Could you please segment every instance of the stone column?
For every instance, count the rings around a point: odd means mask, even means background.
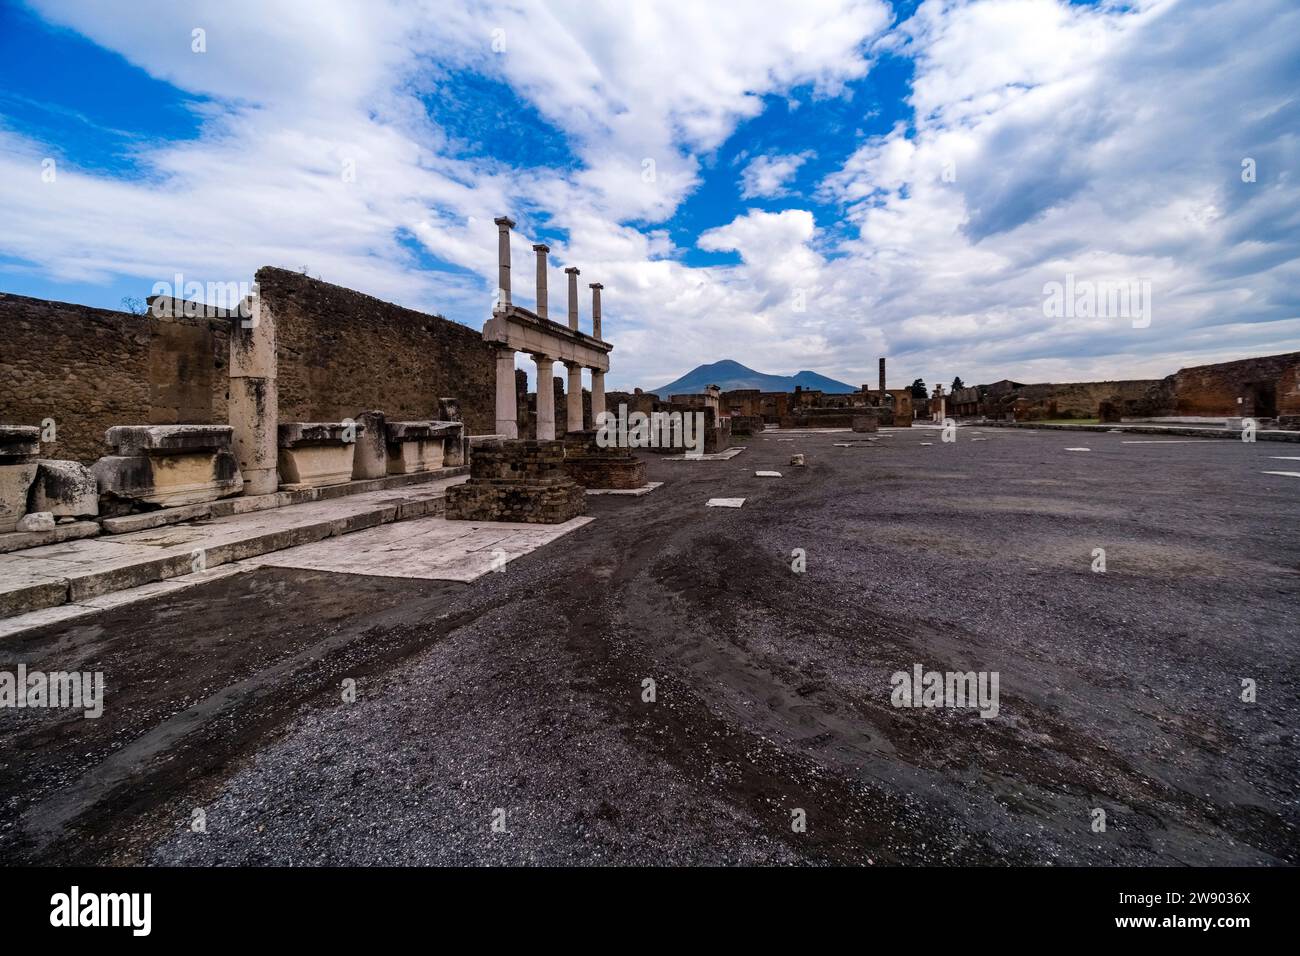
[[[592,418],[594,427],[600,427],[601,417],[606,410],[604,378],[606,372],[596,369],[591,369]]]
[[[575,432],[583,429],[582,374],[582,365],[571,362],[566,362],[567,376],[567,432]]]
[[[569,267],[564,270],[568,278],[568,323],[571,330],[578,330],[577,277],[581,271],[576,267]]]
[[[537,412],[536,429],[536,439],[540,441],[550,441],[555,439],[553,358],[535,353],[533,357],[536,367],[536,408]]]
[[[879,359],[879,389],[881,396],[881,401],[883,405],[886,388],[886,360],[884,356]]]
[[[504,436],[508,439],[518,438],[514,351],[507,348],[498,348],[496,359],[496,433]]]
[[[271,494],[278,490],[278,441],[277,340],[274,316],[256,293],[247,302],[251,305],[247,318],[236,312],[232,321],[229,345],[229,381],[228,420],[233,430],[233,448],[243,479],[243,495]]]
[[[537,291],[536,300],[536,314],[543,319],[548,319],[547,263],[548,246],[544,244],[536,244],[532,247],[536,254],[536,287]]]
[[[593,283],[588,286],[592,291],[592,314],[593,330],[592,334],[594,338],[601,339],[602,334],[601,301],[601,292],[603,285],[599,283]]]
[[[507,217],[500,217],[493,220],[498,228],[498,288],[499,306],[503,309],[511,305],[510,250],[510,231],[516,223]]]

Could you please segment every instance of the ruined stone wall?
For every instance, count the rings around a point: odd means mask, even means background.
[[[105,453],[104,432],[115,424],[225,423],[228,338],[225,320],[181,317],[162,318],[0,293],[0,423],[39,425],[47,418],[54,420],[56,441],[42,444],[42,456],[91,462]]]
[[[390,420],[435,418],[440,396],[458,398],[468,434],[487,434],[495,431],[495,360],[479,331],[442,318],[397,306],[358,292],[282,269],[262,268],[256,275],[261,298],[277,322],[279,412],[281,421],[339,420],[369,409],[381,409]]]
[[[1152,390],[1160,385],[1159,380],[1120,380],[1112,381],[1076,383],[1045,383],[1025,385],[1014,392],[1016,399],[1029,402],[1031,418],[1095,418],[1101,401],[1116,401],[1123,407],[1144,401]]]
[[[1300,413],[1300,398],[1294,391],[1296,368],[1300,366],[1300,351],[1282,354],[1180,369],[1173,377],[1175,408],[1172,414],[1190,416],[1253,416],[1268,417]]]

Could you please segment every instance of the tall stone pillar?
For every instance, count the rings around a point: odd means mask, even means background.
[[[881,394],[881,400],[883,404],[886,389],[886,358],[882,356],[879,360],[879,390]]]
[[[510,439],[518,438],[515,377],[514,350],[501,348],[497,351],[496,362],[496,433]]]
[[[567,425],[566,432],[574,432],[583,430],[582,373],[582,366],[576,363],[565,363],[568,377],[567,382],[567,404],[566,409]]]
[[[547,256],[550,248],[544,244],[536,244],[532,247],[536,254],[536,314],[543,319],[548,319]]]
[[[511,305],[510,246],[510,230],[515,226],[515,222],[507,217],[500,217],[493,220],[498,228],[498,286],[499,306],[503,309]]]
[[[592,369],[591,374],[592,384],[591,388],[592,398],[592,418],[594,427],[600,427],[602,413],[606,411],[604,376],[604,371]]]
[[[551,441],[555,439],[553,358],[535,353],[534,358],[536,369],[536,440],[541,441]]]
[[[243,479],[243,494],[248,495],[272,494],[278,490],[278,440],[277,340],[274,316],[258,295],[253,294],[248,317],[234,315],[229,342],[229,384],[228,419],[233,431],[233,448]]]
[[[592,335],[597,339],[601,339],[602,331],[601,302],[601,292],[603,285],[599,283],[593,283],[588,286],[592,291],[592,314],[593,330]]]
[[[569,267],[564,270],[568,278],[568,323],[571,330],[578,330],[577,277],[581,271],[576,267]]]

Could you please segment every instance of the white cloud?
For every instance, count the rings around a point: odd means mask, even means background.
[[[760,198],[774,198],[787,194],[786,185],[796,174],[801,166],[816,154],[811,151],[795,154],[758,156],[751,160],[742,171],[741,194],[743,199]]]
[[[695,364],[729,356],[773,372],[813,368],[853,382],[873,378],[876,355],[891,354],[891,379],[1078,378],[1167,373],[1180,364],[1294,348],[1300,326],[1296,295],[1300,208],[1295,87],[1300,13],[1280,0],[1264,0],[1247,15],[1229,3],[1195,2],[1078,7],[1041,0],[928,1],[892,33],[885,4],[829,0],[713,9],[703,5],[378,2],[96,2],[37,0],[36,9],[182,89],[214,97],[199,140],[155,146],[138,157],[148,181],[109,177],[48,145],[0,129],[0,251],[62,281],[98,281],[117,274],[140,277],[142,288],[179,270],[194,278],[245,279],[261,264],[286,265],[399,302],[472,320],[486,311],[495,271],[495,216],[507,211],[520,222],[513,254],[529,262],[531,240],[549,240],[556,268],[572,263],[605,285],[606,327],[616,346],[611,385],[660,384]],[[843,222],[818,221],[812,209],[750,210],[697,237],[700,249],[738,254],[736,266],[686,267],[664,224],[698,184],[703,161],[771,95],[808,83],[832,96],[887,49],[914,59],[913,121],[862,145],[822,185],[819,196],[842,207]],[[466,68],[501,78],[565,134],[579,162],[574,169],[457,158],[417,97],[433,72]],[[1041,314],[1042,283],[1071,271],[1082,276],[1151,278],[1158,296],[1151,329],[1047,321]],[[747,194],[769,198],[787,186],[804,154],[760,156],[742,174]],[[403,233],[461,271],[430,271],[399,239]],[[40,158],[60,157],[58,184],[40,184]],[[1243,156],[1259,161],[1259,182],[1246,186],[1237,175]],[[206,28],[208,53],[190,52],[190,29]],[[356,160],[356,182],[340,177],[343,160]]]

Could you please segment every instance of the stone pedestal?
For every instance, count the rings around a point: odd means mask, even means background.
[[[250,319],[237,318],[233,321],[230,334],[228,419],[233,431],[233,447],[244,482],[244,492],[253,496],[276,492],[279,479],[276,473],[278,409],[276,331],[273,314],[256,296],[253,300]]]
[[[471,476],[469,482],[448,488],[445,517],[451,520],[502,521],[558,524],[582,515],[585,509],[585,495],[582,487],[570,478],[564,471],[564,442],[505,440],[476,444],[471,459]]]
[[[144,506],[176,507],[211,501],[242,492],[244,484],[238,464],[231,449],[233,429],[229,426],[203,425],[137,425],[112,427],[106,431],[105,439],[115,452],[98,460],[91,469],[97,481],[99,493],[133,508]]]
[[[878,415],[874,409],[859,409],[854,411],[852,418],[852,423],[851,427],[853,432],[876,432],[878,429]]]
[[[364,434],[364,426],[359,423],[295,423],[281,423],[278,429],[280,490],[291,491],[330,486],[350,481],[352,477],[357,439]]]
[[[38,464],[38,472],[29,494],[33,512],[48,512],[55,517],[93,517],[98,515],[98,484],[94,472],[78,462],[57,460],[40,460]]]
[[[364,427],[357,436],[353,462],[352,478],[356,480],[368,480],[381,478],[388,474],[388,454],[386,442],[386,422],[384,414],[377,410],[359,413],[355,420]]]
[[[633,455],[629,449],[620,447],[602,447],[595,441],[599,431],[595,429],[568,433],[564,439],[565,451],[564,470],[570,477],[584,488],[601,489],[634,489],[644,487],[646,483],[646,463]]]
[[[28,493],[38,473],[37,461],[40,451],[39,429],[33,426],[1,425],[0,430],[0,533],[12,532],[27,511]]]
[[[450,446],[455,453],[462,446],[463,426],[460,422],[428,421],[409,421],[405,422],[388,422],[385,426],[385,440],[387,451],[387,474],[410,474],[428,471],[444,467],[447,463],[446,449]]]

